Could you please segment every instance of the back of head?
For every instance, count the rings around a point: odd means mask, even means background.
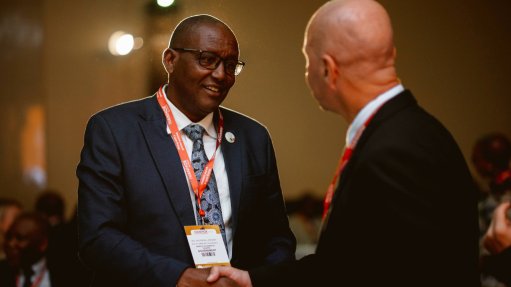
[[[393,38],[393,32],[390,19],[386,11],[378,2],[371,0],[338,0],[327,2],[314,14],[309,23],[306,37],[308,45],[319,54],[326,53],[334,57],[344,73],[370,81],[387,81],[396,79],[394,67],[395,53]]]
[[[64,219],[64,209],[65,205],[63,197],[57,191],[47,190],[39,195],[36,201],[35,208],[36,211],[46,217],[51,225],[60,224]]]
[[[472,160],[478,171],[483,176],[491,176],[501,171],[508,170],[511,158],[511,142],[503,133],[490,133],[478,139],[473,149]]]

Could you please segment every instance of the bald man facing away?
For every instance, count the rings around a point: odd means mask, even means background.
[[[341,115],[350,124],[345,150],[338,180],[333,180],[331,191],[326,197],[332,196],[317,248],[316,253],[293,263],[244,271],[231,268],[213,268],[208,279],[211,283],[220,275],[229,277],[243,286],[474,286],[480,285],[477,269],[478,245],[476,194],[466,163],[457,145],[448,131],[434,118],[420,107],[410,91],[405,89],[398,78],[395,67],[396,54],[393,41],[393,32],[388,14],[380,4],[371,0],[342,0],[326,2],[312,17],[306,31],[303,50],[306,58],[306,81],[322,109]]]

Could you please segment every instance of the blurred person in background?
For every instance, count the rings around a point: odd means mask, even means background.
[[[493,132],[484,135],[477,140],[474,146],[472,154],[472,162],[479,177],[484,181],[479,183],[479,201],[478,206],[479,212],[480,250],[481,279],[483,287],[498,287],[511,282],[506,279],[505,273],[501,270],[507,270],[506,263],[506,256],[507,252],[501,252],[495,248],[487,249],[493,246],[492,242],[498,242],[501,237],[502,233],[498,232],[504,228],[496,229],[495,226],[506,226],[505,218],[499,215],[503,209],[496,207],[506,205],[510,199],[511,185],[511,171],[510,167],[511,157],[511,142],[507,136],[499,132]],[[493,214],[498,209],[499,213]],[[499,225],[494,222],[499,220]]]
[[[472,154],[472,162],[478,175],[484,180],[484,186],[480,186],[479,215],[480,235],[484,235],[490,223],[495,207],[504,199],[508,197],[511,190],[511,171],[510,167],[511,155],[511,142],[503,133],[494,132],[485,135],[478,139],[474,146]]]
[[[48,256],[49,230],[50,226],[46,219],[39,214],[35,213],[21,213],[15,220],[6,234],[4,245],[3,247],[6,254],[6,259],[0,262],[0,286],[5,287],[62,287],[75,286],[72,281],[66,281],[64,270],[60,270],[58,265],[54,265],[52,258]]]
[[[7,231],[17,216],[23,211],[23,207],[21,203],[15,199],[11,198],[0,198],[0,260],[5,258],[5,254],[1,246],[3,246],[4,238]]]
[[[65,222],[65,201],[62,195],[58,192],[54,190],[46,190],[37,196],[35,204],[35,211],[47,218],[47,220],[52,227],[57,227]]]
[[[297,242],[296,255],[297,259],[301,258],[314,252],[319,236],[321,222],[322,206],[323,208],[322,200],[314,195],[314,191],[308,190],[304,190],[298,199],[286,201],[286,206],[288,213],[290,226],[296,238]]]
[[[52,264],[62,271],[61,277],[68,282],[73,282],[74,287],[86,286],[90,285],[91,276],[90,271],[79,259],[78,254],[78,232],[76,218],[76,210],[71,220],[66,220],[65,215],[66,208],[65,201],[61,193],[56,190],[46,190],[37,197],[34,208],[37,213],[46,218],[50,225],[49,242],[47,253],[52,260]]]
[[[483,239],[483,244],[486,249],[491,255],[483,256],[481,264],[483,274],[492,276],[507,286],[511,286],[511,219],[510,221],[511,204],[509,201],[505,201],[498,206],[494,211],[492,221]]]

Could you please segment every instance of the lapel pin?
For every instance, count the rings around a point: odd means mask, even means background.
[[[226,132],[225,135],[226,140],[230,143],[234,143],[235,141],[235,135],[231,132]]]

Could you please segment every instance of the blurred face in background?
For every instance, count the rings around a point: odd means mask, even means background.
[[[12,267],[21,268],[30,266],[39,261],[44,256],[48,243],[47,233],[43,232],[43,228],[39,222],[31,218],[21,217],[16,219],[5,235],[4,248],[8,262]]]

